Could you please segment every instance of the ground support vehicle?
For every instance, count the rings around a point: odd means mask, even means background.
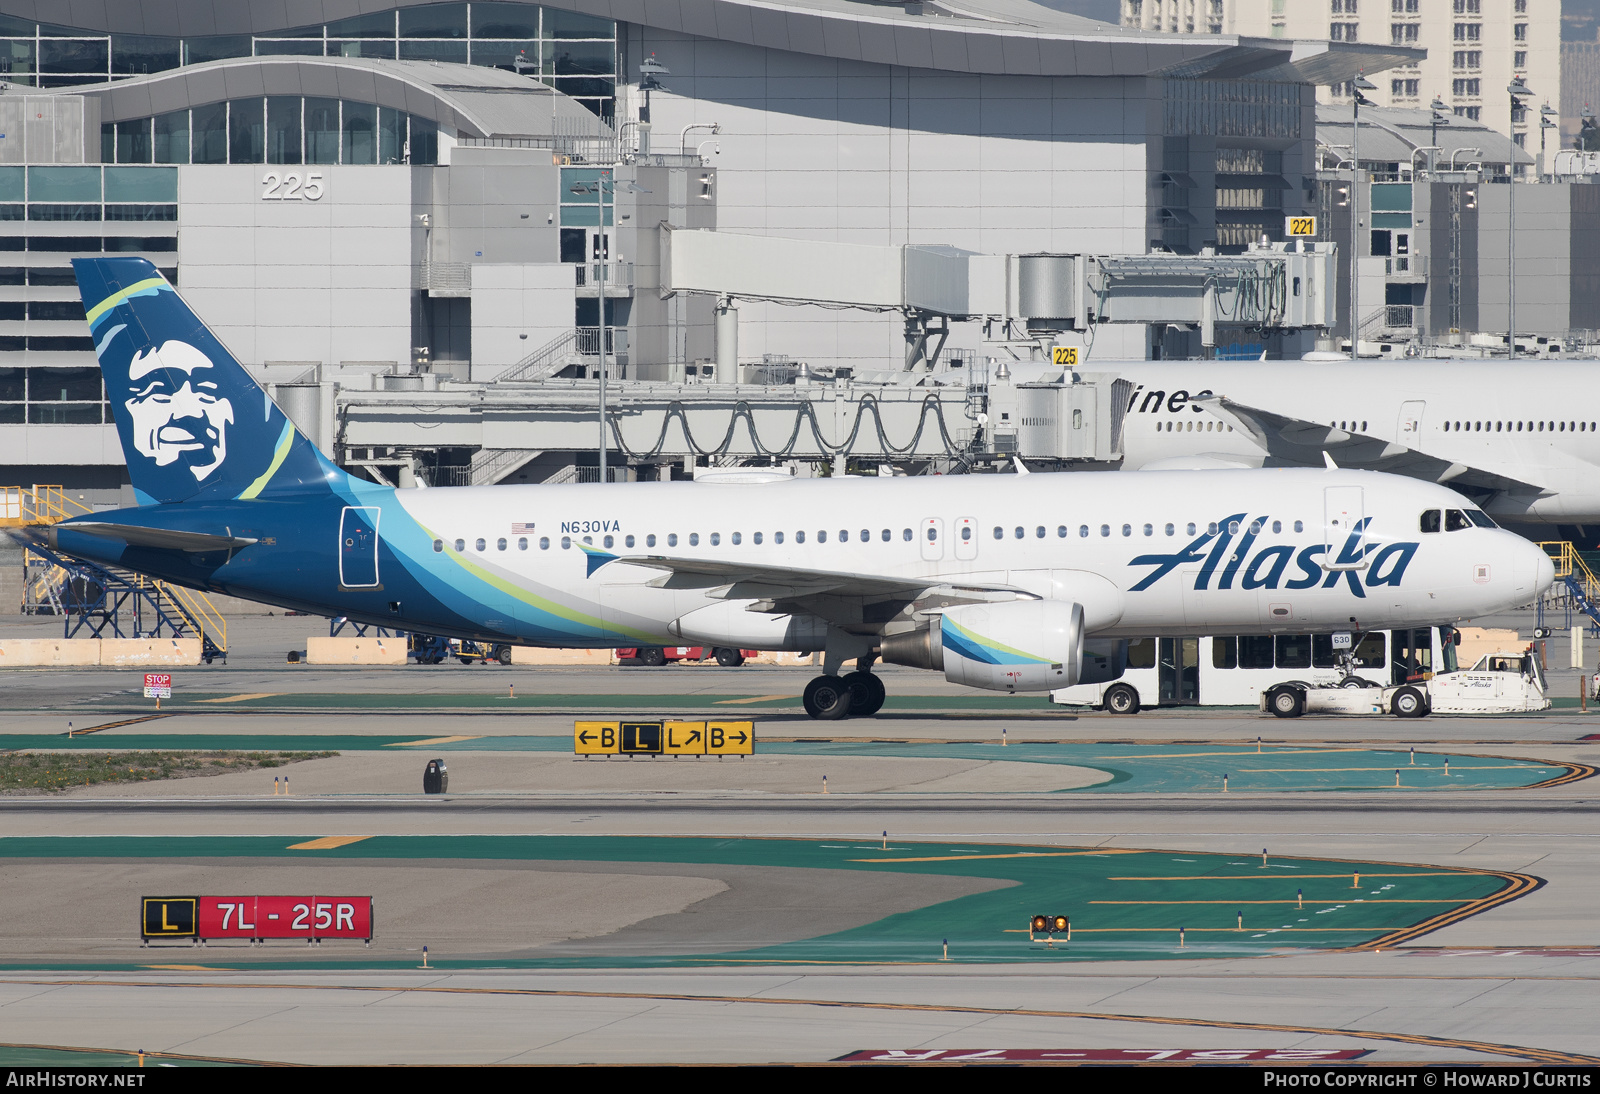
[[[487,643],[419,634],[411,634],[408,643],[408,657],[418,664],[438,665],[454,657],[464,664],[495,662],[502,665],[509,665],[511,661],[511,645],[502,643]]]
[[[1430,714],[1518,713],[1550,708],[1544,671],[1531,646],[1521,653],[1504,651],[1484,656],[1469,669],[1427,674],[1399,685],[1380,687],[1347,681],[1342,685],[1313,685],[1298,681],[1278,684],[1262,695],[1259,708],[1280,717],[1293,717],[1308,713],[1347,714],[1391,714],[1401,717],[1422,717]]]
[[[747,658],[756,657],[759,651],[717,647],[679,646],[675,647],[653,647],[619,648],[615,651],[620,664],[627,665],[659,666],[676,661],[700,662],[714,658],[719,665],[726,667],[737,667],[743,664]]]

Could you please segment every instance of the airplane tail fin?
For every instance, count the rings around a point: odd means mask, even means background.
[[[243,498],[325,490],[346,477],[299,431],[148,260],[133,257],[73,259],[74,269],[135,493],[141,504]]]

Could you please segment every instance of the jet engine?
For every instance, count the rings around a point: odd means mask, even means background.
[[[884,637],[879,653],[884,662],[943,671],[948,680],[962,685],[1000,691],[1046,691],[1079,683],[1084,659],[1084,618],[1082,606],[1075,602],[1036,600],[959,606],[947,609],[924,629]]]

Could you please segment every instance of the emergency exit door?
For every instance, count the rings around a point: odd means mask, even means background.
[[[341,586],[349,588],[371,588],[379,585],[377,532],[380,510],[376,507],[344,507],[339,536],[339,574]]]

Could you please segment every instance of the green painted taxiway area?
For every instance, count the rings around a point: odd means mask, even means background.
[[[873,740],[780,739],[757,741],[759,754],[857,758],[884,757],[1072,765],[1104,771],[1110,778],[1096,785],[1054,792],[1063,794],[1224,792],[1228,793],[1374,791],[1382,790],[1445,791],[1523,789],[1556,785],[1592,776],[1596,769],[1581,765],[1511,757],[1331,746],[1270,746],[1214,744],[1110,744],[1091,742],[1021,742],[1009,745],[963,742]],[[467,736],[433,739],[413,735],[116,733],[78,735],[0,734],[0,749],[12,751],[54,749],[114,750],[363,751],[570,753],[572,741],[564,736]],[[615,764],[738,763],[738,759],[617,757],[584,761]]]
[[[241,866],[266,859],[314,864],[332,883],[341,864],[365,866],[501,860],[554,863],[682,865],[685,874],[725,867],[858,872],[862,888],[886,874],[942,875],[995,881],[998,887],[890,915],[842,932],[728,952],[653,952],[630,947],[630,929],[553,954],[535,950],[449,961],[450,967],[682,967],[686,966],[977,963],[1261,956],[1276,952],[1388,948],[1516,898],[1542,883],[1520,874],[1367,861],[1052,846],[929,842],[669,837],[455,836],[371,836],[324,848],[294,836],[193,837],[16,837],[0,839],[0,860],[96,860],[126,864],[180,859]],[[415,958],[341,956],[325,946],[316,953],[257,954],[250,967],[415,967]],[[228,967],[227,949],[182,947],[184,966]],[[1068,916],[1072,932],[1029,937],[1034,915]],[[161,962],[163,950],[144,950],[135,963],[94,966],[125,968]],[[9,960],[0,968],[34,967]],[[130,927],[138,910],[130,901]]]

